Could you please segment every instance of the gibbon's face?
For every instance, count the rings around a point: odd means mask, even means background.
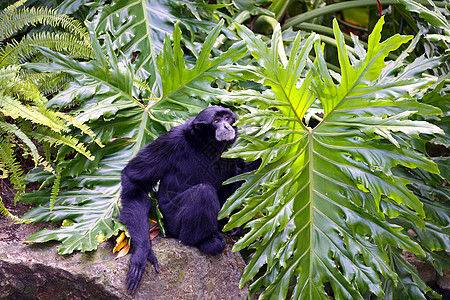
[[[231,124],[234,124],[236,118],[234,113],[227,109],[220,107],[209,107],[200,112],[194,120],[194,124],[200,125],[202,128],[209,127],[210,130],[214,132],[214,139],[217,141],[233,141],[237,136],[237,129]]]

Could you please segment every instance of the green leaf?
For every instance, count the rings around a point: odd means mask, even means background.
[[[407,10],[414,12],[419,13],[419,15],[433,26],[443,29],[444,33],[448,36],[450,36],[450,23],[446,17],[436,6],[432,1],[428,0],[428,2],[435,10],[430,10],[423,5],[415,1],[411,0],[405,1],[407,0],[397,0],[401,3],[406,6]]]
[[[227,66],[221,68],[242,79],[257,81],[270,88],[263,93],[243,91],[221,97],[227,101],[238,103],[250,102],[260,109],[248,107],[248,113],[239,122],[245,126],[239,141],[227,155],[249,159],[262,158],[263,163],[259,171],[238,177],[246,182],[225,204],[218,217],[223,218],[242,205],[241,211],[231,216],[225,230],[247,224],[248,232],[234,245],[234,252],[246,248],[255,249],[243,275],[241,286],[252,279],[251,292],[266,286],[259,299],[282,299],[287,297],[289,284],[293,284],[292,299],[328,299],[323,285],[329,281],[336,299],[362,299],[366,291],[384,298],[383,281],[388,280],[396,285],[398,277],[391,265],[386,245],[424,255],[424,250],[390,219],[398,216],[416,222],[418,227],[425,228],[423,203],[407,188],[409,181],[393,174],[391,169],[399,164],[413,169],[419,167],[437,174],[438,168],[433,162],[412,147],[412,138],[424,132],[432,133],[443,132],[438,127],[423,121],[413,121],[408,118],[414,114],[439,114],[440,110],[428,105],[417,103],[412,96],[423,91],[435,81],[416,77],[438,62],[425,60],[425,66],[414,71],[403,61],[396,64],[404,72],[386,79],[384,71],[388,54],[410,40],[410,37],[395,35],[381,43],[382,17],[369,37],[368,51],[359,51],[360,59],[350,59],[345,46],[343,36],[334,20],[334,29],[341,72],[339,80],[331,76],[324,59],[323,49],[316,35],[312,34],[305,41],[298,35],[290,47],[287,64],[279,53],[283,44],[279,27],[275,29],[269,47],[244,26],[236,25],[238,34],[242,37],[258,64],[250,66]],[[324,108],[323,119],[315,128],[309,128],[302,121],[309,108],[318,103]],[[316,60],[312,62],[307,59],[314,46]]]
[[[437,164],[440,171],[441,176],[447,180],[449,183],[450,181],[450,157],[437,157],[432,160]]]
[[[403,218],[404,213],[400,213],[397,218],[390,221],[401,226],[414,234],[409,237],[419,242],[426,253],[426,260],[433,264],[436,270],[441,274],[443,269],[448,268],[450,260],[450,256],[447,252],[450,247],[449,233],[450,215],[450,189],[440,183],[442,179],[439,175],[433,174],[421,169],[415,169],[397,168],[394,170],[396,175],[405,178],[411,182],[410,188],[414,191],[423,204],[426,217],[425,228],[420,228],[417,221],[410,218]],[[404,210],[400,207],[395,207],[397,211]],[[418,258],[423,260],[423,257]]]
[[[14,33],[24,28],[25,26],[41,24],[49,25],[55,27],[60,27],[66,31],[80,38],[85,38],[85,29],[80,22],[68,16],[60,14],[55,9],[43,7],[35,7],[19,9],[17,8],[24,3],[24,1],[20,1],[14,5],[9,6],[8,8],[1,12],[0,17],[2,24],[0,31],[0,40],[4,40],[6,37],[10,37]]]
[[[433,292],[422,280],[419,276],[416,268],[409,264],[406,260],[402,255],[401,251],[394,249],[390,249],[391,256],[390,258],[392,262],[393,268],[400,278],[401,279],[398,284],[396,284],[390,281],[385,282],[386,299],[427,299],[422,291],[432,292],[436,298],[438,297],[437,293]]]
[[[0,91],[0,108],[2,113],[15,119],[19,117],[30,121],[34,123],[46,126],[50,128],[55,132],[59,132],[63,129],[62,125],[55,122],[55,120],[50,118],[45,115],[45,113],[35,106],[25,105],[23,104],[17,99]]]
[[[33,159],[35,163],[35,165],[37,165],[40,159],[40,157],[38,153],[38,151],[35,145],[31,140],[17,125],[4,122],[0,121],[0,129],[4,132],[5,132],[9,134],[13,134],[25,144],[28,148],[33,157]]]
[[[44,242],[52,240],[62,241],[62,245],[58,248],[60,254],[69,254],[75,251],[91,251],[96,249],[99,243],[98,235],[109,237],[117,233],[119,229],[123,229],[123,225],[113,218],[119,214],[120,194],[120,173],[129,157],[129,152],[132,145],[128,142],[118,140],[108,146],[105,155],[94,172],[82,175],[76,178],[71,178],[66,176],[61,178],[61,190],[56,199],[52,210],[48,199],[51,191],[35,191],[26,195],[21,201],[32,203],[42,203],[36,208],[26,214],[27,218],[32,218],[37,222],[58,222],[68,219],[75,221],[71,226],[63,226],[56,230],[45,229],[30,236],[26,241],[31,242]]]
[[[76,97],[83,97],[81,100],[86,96],[90,97],[95,93],[100,97],[100,101],[90,101],[88,105],[84,105],[83,109],[77,111],[76,117],[79,121],[84,122],[95,120],[103,116],[107,118],[115,115],[120,107],[122,109],[135,106],[137,102],[127,90],[122,90],[120,86],[122,83],[117,79],[122,78],[130,80],[133,76],[129,74],[130,69],[125,67],[120,68],[117,66],[111,71],[104,66],[106,59],[102,52],[96,52],[98,60],[89,62],[78,62],[63,55],[44,48],[38,48],[42,53],[52,59],[52,63],[48,64],[29,64],[25,67],[41,72],[50,72],[58,69],[73,76],[74,80],[84,84],[78,86],[75,82],[75,89],[69,89],[70,92],[62,93],[50,101],[48,105],[59,104],[68,104]],[[62,97],[65,102],[58,102]],[[100,50],[94,45],[94,49]]]
[[[156,61],[156,57],[163,48],[166,35],[172,35],[174,26],[178,21],[181,28],[189,31],[192,40],[187,39],[183,42],[190,45],[196,33],[200,33],[207,34],[212,30],[215,24],[208,20],[199,20],[191,18],[185,15],[182,8],[167,0],[149,1],[151,0],[138,0],[133,2],[120,1],[99,7],[97,15],[93,18],[92,22],[96,32],[100,36],[111,35],[113,42],[113,49],[123,52],[125,57],[135,57],[133,64],[138,77],[151,80],[150,85],[155,95],[161,96],[163,79],[158,73]]]

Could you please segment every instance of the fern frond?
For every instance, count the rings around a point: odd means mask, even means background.
[[[17,94],[21,98],[25,100],[31,101],[38,105],[42,106],[46,103],[46,99],[42,95],[37,88],[32,82],[25,80],[20,76],[20,66],[14,65],[10,65],[0,68],[0,91],[3,90],[7,94]]]
[[[80,22],[66,15],[60,14],[59,15],[56,9],[41,7],[37,8],[35,7],[18,10],[16,6],[15,10],[8,7],[6,14],[2,15],[2,21],[0,24],[0,40],[3,40],[26,26],[42,24],[45,25],[49,25],[53,27],[59,27],[75,35],[84,40],[88,41],[89,39],[87,32]]]
[[[73,81],[73,77],[66,73],[34,73],[40,75],[46,75],[44,80],[37,77],[33,80],[36,80],[36,85],[43,95],[48,95],[56,93],[62,90],[69,82]],[[44,78],[43,76],[40,78]]]
[[[70,131],[69,127],[66,124],[57,114],[58,113],[54,111],[45,107],[46,106],[33,106],[34,109],[40,113],[45,116],[50,120],[54,122],[60,126],[61,127],[61,131],[68,132]]]
[[[16,204],[19,200],[25,193],[25,191],[17,191],[14,198],[14,205],[16,205]]]
[[[8,172],[4,166],[3,162],[0,161],[0,179],[4,179],[8,178]]]
[[[38,165],[42,165],[44,168],[44,170],[49,172],[55,175],[56,175],[56,173],[54,169],[50,164],[44,157],[40,156],[39,155],[39,160]]]
[[[20,0],[15,3],[10,5],[0,12],[0,24],[4,22],[5,22],[6,17],[12,13],[26,2],[28,0]]]
[[[91,59],[95,57],[90,43],[80,39],[76,36],[70,33],[41,32],[33,35],[27,35],[20,41],[13,40],[1,49],[0,50],[0,67],[19,63],[24,60],[21,58],[29,58],[38,52],[34,46],[39,46],[48,48],[55,51],[69,54],[78,58],[87,59]]]
[[[60,165],[58,165],[56,170],[56,174],[51,191],[50,200],[50,211],[53,211],[54,205],[56,201],[56,198],[59,192],[60,187],[61,171],[62,171]]]
[[[25,185],[23,172],[19,163],[15,158],[14,152],[11,144],[9,138],[4,139],[0,137],[0,160],[3,164],[3,168],[8,172],[9,181],[13,184],[13,188],[19,191],[18,193],[25,191]]]
[[[17,81],[18,73],[19,75],[20,66],[15,65],[11,65],[1,68],[0,69],[0,89],[4,89],[10,86],[11,86],[11,82],[15,82]]]
[[[147,99],[150,100],[157,100],[158,98],[153,92],[149,85],[148,85],[146,81],[138,77],[134,77],[133,80],[133,86],[137,88],[141,91],[147,91],[153,95],[153,99]]]
[[[21,218],[14,215],[9,212],[4,205],[3,202],[2,198],[0,196],[0,214],[1,214],[10,218],[17,224],[28,224],[34,221],[33,219],[21,219]]]
[[[47,57],[45,56],[41,53],[36,53],[33,55],[28,55],[20,58],[17,64],[18,65],[22,65],[26,63],[45,63],[43,64],[51,63],[51,60]]]
[[[30,82],[36,85],[39,85],[39,83],[47,81],[53,75],[58,74],[58,75],[62,73],[39,73],[28,70],[22,70],[19,75],[22,80],[25,81]]]
[[[5,133],[14,135],[22,141],[28,148],[29,149],[35,163],[35,166],[37,166],[39,162],[39,155],[37,149],[35,145],[31,140],[17,125],[4,122],[0,121],[0,130],[3,130]]]
[[[19,99],[32,102],[36,105],[43,108],[47,100],[40,92],[36,86],[31,82],[26,81],[22,81],[19,77],[16,82],[12,84],[9,90],[4,91],[11,93],[19,98]]]
[[[25,132],[15,124],[11,124],[4,122],[0,121],[0,131],[2,130],[9,135],[13,135],[19,139],[22,143],[19,144],[23,150],[25,154],[32,156],[36,167],[39,165],[43,166],[45,170],[54,174],[55,172],[48,161],[39,154],[36,146],[27,135],[25,129]],[[0,178],[7,178],[7,171],[2,164],[3,160],[0,164],[0,170],[2,170],[4,174],[0,176]],[[28,147],[23,147],[22,145],[26,145]],[[22,126],[25,128],[28,126]]]
[[[63,119],[69,122],[75,127],[79,129],[84,133],[91,137],[94,142],[101,147],[104,147],[100,140],[95,138],[95,134],[87,125],[73,117],[71,115],[65,114],[61,112],[56,112],[56,115],[62,119]]]
[[[34,131],[30,134],[34,137],[40,141],[46,142],[53,146],[58,145],[66,145],[70,147],[90,160],[94,160],[95,157],[91,155],[90,151],[81,143],[75,138],[71,136],[68,136],[42,128]]]
[[[7,94],[0,92],[0,109],[2,113],[15,119],[20,117],[31,121],[36,124],[40,124],[46,126],[50,128],[56,132],[59,132],[65,128],[55,119],[53,120],[47,116],[48,110],[44,110],[41,108],[27,105],[23,105],[20,101]]]
[[[29,82],[35,85],[42,95],[46,95],[54,93],[64,88],[69,82],[73,81],[73,77],[66,73],[61,72],[49,73],[39,73],[27,70],[19,73],[19,77],[20,75],[21,80]]]
[[[145,81],[137,77],[136,77],[134,78],[133,79],[133,85],[141,91],[145,91],[152,92],[151,89]]]

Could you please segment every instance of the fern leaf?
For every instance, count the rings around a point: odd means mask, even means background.
[[[44,167],[44,170],[49,172],[55,175],[56,175],[56,173],[54,169],[50,164],[44,157],[40,156],[38,165],[40,165]]]
[[[21,219],[21,218],[14,215],[7,210],[3,203],[3,201],[1,197],[0,198],[0,214],[1,214],[10,218],[17,224],[26,224],[30,223],[34,221],[33,219]]]
[[[18,82],[18,76],[20,68],[19,66],[15,65],[11,65],[1,68],[0,69],[0,89],[3,90],[9,89],[16,82]]]
[[[1,24],[6,21],[7,16],[11,14],[26,2],[28,0],[20,0],[15,3],[10,5],[0,12],[0,24]]]
[[[28,148],[22,148],[26,153],[32,156],[36,166],[40,165],[43,166],[46,171],[56,174],[54,170],[51,166],[49,162],[39,155],[37,149],[35,145],[27,135],[16,125],[3,122],[0,121],[0,129],[1,129],[8,134],[13,134],[23,142]],[[6,178],[9,176],[5,175],[4,176],[0,175],[0,178]],[[5,171],[5,169],[1,169]]]
[[[33,35],[27,35],[20,41],[13,40],[0,50],[0,67],[1,67],[13,64],[18,64],[22,58],[30,57],[39,52],[33,46],[39,46],[48,48],[58,52],[70,54],[78,58],[91,59],[95,57],[90,43],[84,40],[81,40],[76,36],[70,33],[41,32]]]
[[[13,188],[19,191],[18,193],[24,192],[25,190],[24,176],[20,164],[16,161],[13,149],[9,139],[0,138],[0,160],[3,164],[3,168],[8,172],[9,181],[13,184]]]
[[[100,140],[95,138],[95,134],[87,125],[80,121],[70,115],[59,112],[56,112],[56,115],[65,120],[69,122],[75,127],[79,129],[84,133],[91,137],[94,142],[101,147],[104,147]]]
[[[42,24],[45,25],[49,25],[53,27],[59,27],[87,41],[88,37],[87,32],[80,22],[66,15],[60,14],[59,15],[56,9],[42,7],[38,8],[35,7],[18,10],[16,6],[15,10],[10,7],[6,9],[7,13],[2,15],[2,21],[0,24],[0,40],[3,40],[26,26]]]
[[[58,165],[56,170],[56,174],[54,182],[51,190],[50,203],[50,211],[54,211],[53,210],[56,200],[56,198],[59,192],[60,188],[61,170],[62,172],[60,165]]]
[[[10,96],[0,92],[0,108],[2,113],[16,119],[20,117],[31,121],[36,124],[40,124],[46,126],[50,128],[56,132],[60,132],[64,127],[57,123],[55,119],[53,120],[44,114],[35,107],[23,105],[20,101]],[[48,112],[47,110],[43,112]]]
[[[0,121],[0,129],[1,129],[8,134],[12,134],[14,135],[18,138],[27,146],[31,153],[36,166],[39,162],[39,155],[37,149],[35,145],[31,140],[17,125],[4,122]]]
[[[48,143],[53,146],[58,145],[66,145],[70,147],[90,160],[94,160],[94,155],[93,157],[88,149],[81,143],[75,138],[71,136],[65,136],[65,135],[42,128],[38,128],[30,134],[37,139]]]
[[[22,100],[34,102],[33,103],[44,108],[44,105],[47,101],[43,96],[35,85],[32,82],[22,81],[19,77],[16,82],[14,82],[9,91],[18,98]]]
[[[141,91],[148,91],[148,92],[153,94],[153,93],[149,85],[143,80],[139,78],[135,77],[133,80],[133,86],[137,88]],[[155,98],[157,98],[156,95]]]
[[[66,73],[59,72],[45,73],[38,73],[28,70],[24,70],[22,69],[19,75],[20,80],[31,83],[31,84],[35,85],[37,89],[41,94],[46,95],[52,94],[63,89],[69,82],[73,81],[73,77]],[[44,102],[47,103],[46,97]]]
[[[20,69],[20,67],[16,65],[12,65],[0,69],[0,87],[3,88],[7,86],[8,86],[10,81],[14,81],[14,79],[17,75]]]
[[[34,84],[30,81],[25,80],[21,77],[19,73],[21,69],[20,66],[15,65],[11,65],[1,68],[0,69],[0,90],[2,90],[7,94],[11,95],[17,94],[18,97],[32,102],[38,105],[43,106],[46,102],[42,95]]]
[[[34,73],[33,78],[34,76],[35,83],[42,94],[47,95],[55,94],[60,91],[69,83],[73,81],[73,77],[68,74],[64,73]],[[40,77],[39,75],[45,75]]]

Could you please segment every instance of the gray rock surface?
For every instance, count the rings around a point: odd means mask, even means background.
[[[133,296],[129,296],[126,292],[125,278],[128,268],[130,255],[116,260],[111,250],[113,245],[107,242],[100,245],[98,251],[61,256],[57,254],[57,250],[54,243],[50,243],[39,245],[25,245],[18,243],[0,243],[0,299],[153,299],[248,299],[248,288],[239,289],[238,285],[245,264],[239,254],[231,252],[231,243],[229,242],[224,253],[217,256],[208,256],[201,253],[195,248],[186,246],[176,240],[158,237],[153,242],[153,246],[160,265],[160,274],[155,273],[154,268],[148,263],[140,285]]]
[[[450,270],[444,270],[442,276],[439,275],[432,265],[432,264],[427,261],[417,259],[413,253],[408,251],[403,251],[403,255],[406,260],[413,266],[417,269],[419,277],[427,284],[435,290],[441,295],[443,300],[450,300]]]
[[[448,298],[446,299],[450,299],[450,270],[446,270],[444,271],[443,272],[443,276],[439,277],[437,281],[437,285],[442,289],[447,291],[447,294]],[[445,299],[444,297],[443,299]]]

